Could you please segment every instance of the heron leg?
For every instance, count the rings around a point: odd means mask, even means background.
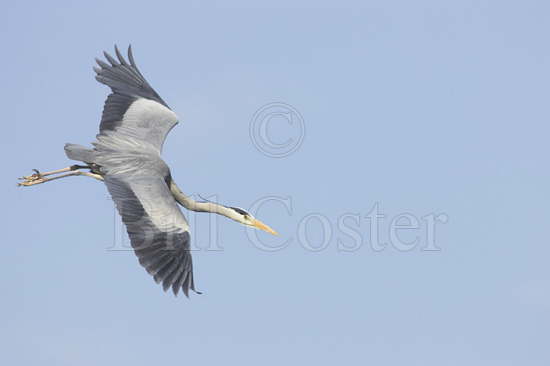
[[[39,178],[37,177],[42,177],[57,174],[80,169],[90,168],[89,166],[77,165],[73,165],[68,167],[43,173],[38,171],[37,169],[32,169],[35,173],[29,176],[24,176],[18,179],[23,180],[31,180]]]
[[[32,169],[35,173],[29,176],[25,176],[19,179],[23,181],[17,184],[20,186],[30,186],[43,183],[50,181],[67,177],[72,176],[77,176],[81,175],[90,177],[98,180],[103,182],[103,178],[101,175],[89,172],[85,172],[78,169],[93,169],[89,166],[73,165],[72,166],[65,168],[43,173],[40,173],[37,169]],[[47,176],[56,175],[53,177],[47,177]],[[59,174],[64,173],[66,174]]]

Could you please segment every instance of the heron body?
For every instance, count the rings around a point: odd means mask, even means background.
[[[134,60],[131,47],[128,48],[128,60],[126,60],[115,45],[116,59],[104,51],[107,62],[97,59],[96,79],[111,88],[112,93],[106,98],[98,134],[92,148],[74,144],[65,144],[65,152],[69,159],[79,161],[85,165],[77,165],[46,173],[37,173],[23,178],[22,186],[30,186],[69,176],[82,175],[91,177],[104,182],[126,227],[132,247],[140,263],[166,291],[171,288],[176,296],[181,289],[187,297],[190,289],[197,292],[194,284],[192,259],[190,253],[190,241],[189,226],[178,205],[194,211],[216,213],[227,217],[242,224],[255,227],[274,234],[273,230],[242,209],[230,207],[207,201],[196,201],[185,195],[176,184],[167,165],[161,158],[162,147],[168,133],[178,122],[178,117],[149,84],[138,69]]]

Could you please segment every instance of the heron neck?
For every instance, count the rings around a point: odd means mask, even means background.
[[[177,202],[187,209],[192,211],[201,212],[206,212],[219,214],[226,217],[236,220],[235,213],[230,209],[225,206],[212,202],[202,202],[196,201],[184,194],[172,179],[170,182],[170,190],[174,197]]]

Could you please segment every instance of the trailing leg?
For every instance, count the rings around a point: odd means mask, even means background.
[[[88,169],[92,170],[92,167],[88,166],[76,165],[72,165],[72,166],[65,168],[47,172],[41,174],[38,170],[34,169],[33,170],[35,173],[29,176],[25,176],[18,179],[23,181],[17,184],[20,186],[30,186],[43,183],[50,181],[67,177],[72,176],[84,175],[98,180],[103,181],[103,177],[101,175],[89,172],[85,172],[78,169]],[[53,177],[47,177],[54,175]]]

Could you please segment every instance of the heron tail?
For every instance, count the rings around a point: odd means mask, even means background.
[[[85,147],[80,145],[67,143],[64,148],[66,154],[69,159],[83,162],[88,163],[94,163],[94,150]]]

